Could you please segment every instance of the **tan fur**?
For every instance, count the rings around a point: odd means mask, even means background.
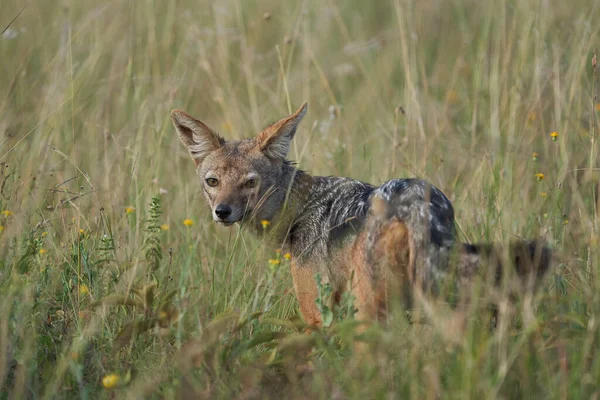
[[[258,150],[266,154],[269,158],[281,160],[285,158],[289,150],[290,145],[298,125],[306,113],[307,109],[307,103],[305,102],[293,115],[282,119],[268,127],[257,136]]]
[[[197,172],[203,184],[204,195],[213,211],[215,221],[228,225],[245,220],[251,221],[257,229],[261,229],[261,221],[280,219],[281,205],[287,196],[287,188],[277,187],[284,178],[284,160],[298,125],[305,114],[307,107],[306,102],[293,115],[282,119],[267,128],[256,137],[235,142],[225,142],[217,133],[202,122],[179,110],[173,110],[171,114],[172,121],[181,141],[187,148],[197,167]],[[214,210],[219,204],[225,204],[231,208],[231,215],[225,219],[219,219]],[[207,178],[219,179],[215,188],[204,184]],[[251,177],[257,181],[255,187],[249,187],[245,184]],[[303,194],[297,193],[293,201],[300,201]],[[293,208],[296,203],[292,202],[288,205]],[[304,180],[311,181],[306,176]]]
[[[389,297],[395,294],[403,294],[411,284],[411,277],[409,265],[410,256],[409,235],[408,229],[403,223],[396,219],[385,226],[382,230],[378,239],[372,247],[368,247],[366,240],[367,232],[363,232],[357,237],[352,250],[352,263],[353,267],[352,282],[352,291],[357,300],[358,318],[362,320],[382,319],[386,314]],[[370,251],[376,262],[369,262],[367,255]]]
[[[211,152],[219,148],[224,144],[224,140],[204,123],[192,117],[186,113],[180,110],[173,110],[171,116],[181,141],[186,145],[194,162],[199,165],[206,156]]]
[[[260,234],[267,234],[276,246],[292,253],[291,273],[301,312],[309,325],[318,326],[323,321],[315,302],[319,294],[315,277],[318,272],[326,284],[330,283],[334,290],[333,303],[338,302],[343,292],[350,289],[355,297],[359,320],[375,320],[385,317],[390,298],[402,296],[409,302],[412,294],[425,295],[432,283],[426,281],[435,273],[443,277],[448,267],[448,248],[454,244],[454,212],[450,202],[441,191],[424,181],[413,179],[391,180],[378,188],[349,178],[327,177],[314,177],[296,168],[285,159],[299,124],[308,109],[305,102],[295,113],[273,124],[253,138],[227,142],[205,124],[178,110],[174,110],[171,115],[176,131],[195,162],[203,193],[213,212],[213,220],[226,225],[240,223]],[[528,244],[517,247],[517,271],[519,275],[541,277],[549,265],[549,250]],[[481,255],[500,260],[493,248],[465,245],[460,256],[458,269],[461,280],[469,280],[479,270]],[[434,226],[438,241],[450,242],[433,246],[429,238]],[[425,215],[430,212],[435,224],[431,225]],[[230,211],[225,218],[221,207],[225,207]],[[269,222],[267,229],[262,226],[265,220]]]
[[[305,265],[299,266],[296,260],[292,260],[291,267],[291,272],[295,291],[299,304],[300,310],[307,324],[315,326],[320,326],[322,322],[321,314],[319,312],[316,305],[316,300],[318,296],[318,291],[314,275],[315,268],[310,266]]]

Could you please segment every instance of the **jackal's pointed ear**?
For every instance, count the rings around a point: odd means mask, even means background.
[[[307,109],[306,101],[295,113],[288,117],[282,119],[268,127],[263,132],[258,135],[257,140],[260,151],[272,160],[284,160],[290,148],[291,142],[296,132],[298,125],[306,113]]]
[[[206,156],[211,152],[221,147],[226,141],[201,121],[195,119],[183,111],[175,109],[171,113],[171,119],[182,143],[187,147],[190,154],[196,165],[199,165]]]

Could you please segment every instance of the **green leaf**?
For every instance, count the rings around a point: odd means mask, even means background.
[[[276,331],[267,331],[265,332],[260,332],[254,335],[251,340],[247,342],[246,347],[248,350],[253,348],[259,345],[277,340],[282,339],[288,336],[288,334],[284,332]]]
[[[289,336],[282,340],[281,344],[277,347],[277,351],[281,354],[286,355],[294,355],[304,351],[308,351],[315,345],[316,341],[316,335],[297,334],[295,335]]]
[[[262,312],[254,312],[249,315],[245,318],[240,318],[240,319],[237,324],[233,329],[232,332],[238,332],[245,327],[248,323],[262,315]]]
[[[154,291],[157,286],[156,282],[148,285],[143,288],[144,298],[145,304],[147,309],[152,309],[154,298]]]
[[[284,328],[298,332],[303,331],[307,326],[305,322],[297,315],[292,315],[289,319],[285,320],[280,319],[276,318],[262,318],[262,324],[268,324]]]
[[[296,330],[296,327],[292,321],[279,319],[275,318],[263,318],[262,321],[263,324],[268,324],[280,327],[286,328],[292,330]]]
[[[173,298],[174,298],[179,291],[181,289],[174,289],[165,295],[161,300],[159,308],[159,311],[163,311],[171,307]]]
[[[211,346],[215,342],[216,342],[220,335],[224,333],[229,327],[232,322],[239,317],[237,313],[233,312],[225,312],[218,315],[208,324],[204,328],[202,337],[204,342],[207,346]]]
[[[303,331],[307,328],[308,325],[302,319],[299,315],[295,314],[294,314],[287,319],[293,324],[295,328],[298,332]]]
[[[334,317],[332,310],[328,307],[324,306],[321,312],[322,316],[322,320],[323,326],[328,327],[332,324]]]

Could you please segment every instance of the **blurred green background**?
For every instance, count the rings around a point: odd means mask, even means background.
[[[600,3],[592,1],[434,1],[188,1],[0,1],[0,32],[0,220],[0,398],[243,397],[390,398],[593,398],[599,394],[600,362],[594,356],[600,343],[598,275],[598,71],[593,71],[592,58],[599,45]],[[372,331],[373,362],[360,362],[353,354],[354,330],[347,318],[315,336],[295,334],[297,306],[286,261],[271,248],[237,228],[227,229],[212,225],[191,163],[168,118],[171,108],[182,108],[231,140],[250,136],[296,108],[306,100],[310,109],[297,134],[290,158],[312,174],[350,176],[377,184],[394,177],[422,177],[442,189],[454,203],[462,240],[506,242],[516,237],[544,237],[556,251],[558,262],[539,295],[502,310],[504,317],[495,329],[489,329],[484,304],[471,306],[466,335],[449,340],[435,324],[411,324],[404,318]],[[125,305],[133,289],[142,290],[137,306]],[[301,350],[314,340],[312,354]],[[119,296],[94,307],[105,296]]]

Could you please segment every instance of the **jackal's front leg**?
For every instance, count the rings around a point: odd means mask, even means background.
[[[315,270],[311,265],[305,264],[300,264],[294,260],[292,260],[291,270],[293,279],[294,287],[299,304],[301,312],[307,324],[313,326],[321,326],[322,320],[321,315],[317,308],[316,301],[318,297],[318,290],[315,279]]]

